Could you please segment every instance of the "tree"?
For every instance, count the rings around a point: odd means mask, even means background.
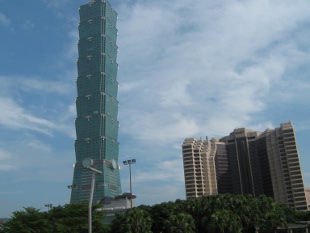
[[[124,213],[118,214],[112,222],[110,228],[111,228],[110,232],[113,233],[151,233],[152,220],[148,212],[142,209],[137,208],[133,208]]]
[[[83,203],[81,204],[70,204],[63,206],[54,207],[50,211],[46,212],[40,212],[40,210],[33,208],[26,208],[22,211],[14,212],[12,218],[8,222],[3,225],[2,233],[48,233],[52,232],[63,233],[88,233],[88,203]],[[104,216],[103,212],[93,211],[93,219],[92,217],[93,231],[94,233],[98,233],[107,232],[107,228],[103,222]],[[97,206],[93,206],[94,209],[98,208]]]
[[[192,233],[196,232],[195,230],[196,226],[195,225],[195,221],[192,216],[186,213],[176,213],[178,214],[173,214],[168,217],[169,218],[165,220],[163,224],[164,225],[164,229],[163,232],[170,233]]]
[[[49,215],[50,224],[56,232],[84,233],[88,233],[88,204],[87,202],[79,204],[69,204],[52,208],[48,213]],[[93,232],[106,232],[106,227],[103,221],[104,217],[104,213],[94,210],[100,206],[93,206],[92,216],[92,220]]]
[[[290,217],[291,212],[288,211],[288,207],[280,204],[271,198],[264,195],[258,197],[258,201],[259,211],[260,215],[258,219],[257,225],[260,229],[267,230],[271,230],[276,231],[276,230],[278,226],[282,226],[287,227],[287,221],[291,216]]]
[[[50,232],[49,227],[48,221],[47,214],[43,212],[39,212],[41,210],[30,207],[28,208],[24,208],[24,210],[22,211],[17,211],[13,212],[11,219],[6,223],[3,226],[2,232],[5,233],[37,233],[35,232],[45,233]]]
[[[184,212],[182,209],[182,208],[179,203],[167,202],[165,203],[157,204],[152,207],[151,208],[149,211],[150,214],[152,219],[153,224],[151,229],[153,233],[158,233],[163,232],[164,228],[163,222],[164,223],[169,217],[169,216],[180,212]]]

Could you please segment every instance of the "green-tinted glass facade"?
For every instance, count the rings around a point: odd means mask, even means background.
[[[77,138],[75,142],[76,164],[75,164],[71,198],[71,203],[75,203],[90,199],[89,198],[92,173],[81,165],[84,158],[89,157],[93,159],[94,163],[93,167],[103,172],[102,175],[96,175],[96,180],[94,194],[94,203],[100,201],[103,197],[108,196],[112,197],[121,194],[120,180],[118,166],[112,166],[112,160],[117,163],[119,150],[118,135],[119,123],[117,119],[118,109],[117,93],[118,89],[117,75],[118,65],[116,62],[118,48],[116,44],[117,34],[116,24],[117,18],[117,13],[113,10],[108,2],[104,0],[96,0],[80,7],[79,12],[80,16],[79,31],[78,54],[79,55],[77,65],[78,71],[76,109],[77,107],[76,130],[76,134]]]

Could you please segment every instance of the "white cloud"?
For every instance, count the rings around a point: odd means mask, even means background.
[[[36,107],[30,111],[23,107],[23,105],[16,102],[10,98],[0,96],[0,106],[1,110],[0,121],[0,125],[9,128],[16,130],[20,130],[20,129],[33,131],[41,133],[49,136],[53,136],[57,132],[61,132],[67,135],[72,138],[76,137],[75,136],[74,125],[74,118],[76,115],[75,108],[74,104],[70,105],[66,110],[66,106],[61,107],[54,105],[52,111],[55,111],[55,118],[40,113],[41,109],[40,106]],[[60,115],[59,110],[62,110]],[[41,114],[45,117],[40,117]],[[35,144],[32,145],[35,146]]]
[[[168,160],[158,158],[152,158],[152,162],[153,163],[149,164],[141,158],[141,159],[137,160],[137,163],[145,163],[145,166],[133,167],[132,170],[133,192],[137,194],[137,204],[155,204],[163,202],[168,201],[174,200],[178,198],[184,199],[185,195],[184,181],[183,166],[181,159]],[[127,180],[123,178],[123,183],[122,188],[125,193],[129,188]]]
[[[52,149],[51,146],[36,139],[32,139],[34,140],[31,140],[24,142],[25,146],[32,148],[38,151],[42,151],[40,152],[45,153],[51,152]]]
[[[15,166],[9,162],[10,158],[12,158],[12,155],[8,152],[2,149],[0,149],[0,171],[8,171],[15,170]]]
[[[303,22],[310,22],[310,10],[305,6],[307,1],[274,1],[264,0],[211,2],[205,1],[196,1],[190,4],[185,1],[143,1],[130,6],[124,4],[119,7],[119,62],[121,66],[119,74],[120,86],[125,82],[125,88],[120,88],[120,114],[121,130],[140,140],[156,143],[160,141],[169,144],[186,137],[201,134],[219,135],[229,133],[235,128],[241,126],[249,127],[259,125],[263,128],[270,126],[270,120],[258,123],[256,117],[263,113],[274,96],[284,95],[284,98],[277,98],[277,104],[285,103],[285,98],[295,101],[294,97],[303,93],[307,96],[309,82],[296,78],[288,77],[287,86],[283,84],[290,69],[294,69],[310,61],[306,51],[300,52],[301,40],[291,37],[292,33],[296,33],[303,28]]]
[[[74,129],[74,118],[76,115],[75,108],[75,104],[70,101],[71,105],[67,107],[63,97],[71,97],[74,89],[74,82],[70,83],[68,80],[56,81],[49,81],[41,79],[38,77],[14,76],[0,76],[1,83],[0,88],[1,92],[0,97],[0,104],[2,111],[0,118],[0,124],[9,128],[32,130],[52,136],[55,131],[62,132],[73,138],[75,134]]]
[[[156,162],[158,163],[154,163],[153,167],[148,167],[148,169],[144,171],[142,170],[137,171],[136,174],[138,174],[135,178],[135,183],[142,183],[147,184],[148,182],[159,181],[168,181],[173,180],[176,182],[183,182],[184,180],[183,167],[182,160],[178,159],[174,159],[176,160],[167,160],[165,161],[161,160]]]
[[[53,123],[47,120],[33,116],[29,114],[20,106],[11,99],[2,97],[0,97],[0,107],[1,111],[0,120],[0,124],[7,127],[17,129],[28,129],[43,133],[44,134],[48,135],[52,135],[52,129],[56,127]]]
[[[200,132],[199,127],[195,121],[195,119],[187,118],[178,113],[171,113],[167,110],[163,110],[157,113],[142,112],[138,111],[136,112],[130,111],[125,114],[128,117],[120,122],[124,122],[124,125],[121,125],[123,132],[130,134],[134,132],[137,133],[133,136],[139,140],[148,141],[154,144],[166,142],[167,143],[171,142],[171,140],[177,140],[186,137],[187,134],[194,135]]]
[[[5,14],[1,13],[0,14],[0,25],[2,25],[6,27],[10,27],[11,25],[11,21]]]
[[[70,92],[74,90],[72,83],[66,82],[68,80],[59,81],[55,80],[51,81],[49,80],[45,80],[39,77],[16,76],[15,75],[7,76],[0,75],[0,79],[1,83],[0,88],[2,95],[7,95],[12,94],[12,90],[21,90],[25,91],[32,92],[36,91],[42,93],[51,93],[55,94],[66,95],[70,93]]]
[[[57,8],[62,6],[69,2],[69,0],[52,0],[54,1],[48,0],[43,0],[44,2],[48,7]]]
[[[161,185],[154,186],[150,188],[151,187],[143,187],[140,189],[141,193],[137,193],[137,197],[136,201],[134,200],[137,204],[134,205],[137,205],[144,204],[151,205],[158,204],[163,202],[174,201],[177,199],[185,199],[185,190],[183,186],[179,186],[175,184],[166,185],[160,184]]]
[[[41,138],[28,133],[26,134],[21,134],[17,136],[12,140],[6,143],[7,148],[6,150],[0,149],[0,171],[11,172],[10,182],[29,182],[33,181],[56,182],[67,180],[69,182],[72,172],[71,166],[72,161],[72,157],[66,156],[72,153],[73,148],[69,151],[58,149],[60,148],[55,148],[50,144],[46,142]]]
[[[29,20],[27,20],[23,22],[22,27],[23,29],[27,31],[32,30],[35,26],[35,24]]]

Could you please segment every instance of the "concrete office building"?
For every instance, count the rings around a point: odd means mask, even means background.
[[[70,203],[77,203],[89,199],[91,183],[92,172],[82,166],[83,159],[88,158],[93,159],[94,163],[93,167],[101,171],[102,175],[96,175],[96,180],[93,199],[94,203],[98,202],[104,198],[117,196],[121,194],[121,190],[118,161],[119,148],[118,137],[118,133],[119,123],[117,119],[118,111],[118,103],[117,99],[118,87],[117,77],[118,65],[116,61],[118,48],[116,44],[117,34],[116,24],[117,18],[117,14],[106,0],[94,0],[86,4],[81,6],[79,10],[80,18],[80,22],[78,26],[79,32],[77,70],[78,68],[77,87],[77,96],[76,101],[77,117],[75,122],[76,128],[76,136],[75,147],[76,161],[74,169],[73,182],[70,186],[72,189]]]
[[[236,129],[229,135],[224,137],[219,140],[214,139],[210,140],[197,140],[193,138],[184,139],[183,147],[183,158],[185,181],[186,193],[187,197],[195,197],[219,193],[250,194],[257,196],[264,194],[271,197],[280,202],[288,205],[298,210],[306,210],[307,207],[303,182],[299,159],[293,126],[290,122],[282,123],[280,127],[272,130],[268,129],[263,132],[258,132],[243,128]]]

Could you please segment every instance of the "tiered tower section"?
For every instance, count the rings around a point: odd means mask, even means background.
[[[76,163],[75,163],[71,197],[71,203],[75,203],[88,200],[90,192],[91,177],[91,173],[88,169],[84,169],[82,165],[83,158],[91,157],[94,161],[94,167],[102,172],[102,176],[97,174],[94,193],[94,204],[106,196],[113,197],[121,194],[119,171],[117,163],[119,151],[118,135],[119,123],[117,119],[118,111],[118,103],[117,99],[118,87],[117,77],[118,65],[116,61],[118,48],[116,44],[117,36],[117,31],[116,26],[117,14],[106,0],[93,0],[89,4],[83,5],[79,8],[80,20],[79,26],[78,59],[77,65],[78,71],[76,109],[77,107],[76,130],[76,139],[75,143]]]

